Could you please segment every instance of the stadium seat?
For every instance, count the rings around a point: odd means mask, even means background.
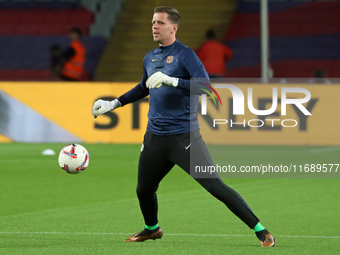
[[[16,25],[13,23],[3,24],[3,22],[1,26],[0,24],[0,35],[14,35],[16,33],[15,28],[16,30]]]
[[[45,21],[46,23],[55,24],[64,24],[69,22],[70,18],[70,14],[68,12],[62,11],[56,11],[54,12],[50,12],[46,15],[45,16]]]
[[[41,24],[37,26],[38,28],[38,34],[43,35],[66,35],[68,31],[65,27],[65,25],[57,24]]]
[[[89,15],[88,13],[79,12],[75,12],[75,14],[74,12],[70,18],[71,21],[79,22],[80,21],[85,24],[91,25],[94,21],[94,17],[93,15]]]
[[[14,12],[3,12],[0,16],[0,21],[2,25],[4,24],[11,23],[15,23],[19,20],[20,16],[20,13]]]
[[[22,23],[24,24],[17,24],[15,28],[15,34],[28,35],[34,35],[38,34],[38,26],[34,24],[28,24]]]
[[[45,22],[45,18],[42,14],[41,16],[41,12],[27,12],[23,15],[20,15],[19,19],[18,17],[18,22],[27,24],[37,24]]]

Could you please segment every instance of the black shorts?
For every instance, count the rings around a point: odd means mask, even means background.
[[[194,165],[205,166],[210,166],[215,165],[199,131],[189,132],[175,135],[165,136],[156,135],[149,132],[146,132],[142,146],[139,163],[139,167],[144,173],[143,169],[146,168],[150,171],[154,172],[153,174],[159,178],[166,175],[174,165],[178,165],[189,174],[194,170]],[[197,178],[204,178],[208,176],[201,175],[203,176],[193,176]]]

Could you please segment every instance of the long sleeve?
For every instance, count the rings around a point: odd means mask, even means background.
[[[118,99],[122,105],[123,106],[130,103],[137,101],[149,95],[149,90],[150,89],[146,88],[145,83],[147,79],[147,76],[145,68],[144,67],[144,71],[142,81],[137,85],[133,88],[118,98]]]
[[[183,90],[190,91],[195,94],[200,94],[205,93],[199,88],[203,88],[207,89],[206,86],[202,85],[203,84],[209,85],[210,87],[210,82],[209,77],[206,71],[204,66],[198,57],[193,50],[189,49],[188,48],[181,56],[181,61],[183,61],[183,65],[186,69],[192,79],[192,80],[188,79],[184,79],[180,78],[178,83],[178,87]]]

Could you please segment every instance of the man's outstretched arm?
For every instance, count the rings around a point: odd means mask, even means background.
[[[147,80],[147,75],[145,70],[144,68],[144,72],[142,81],[136,86],[118,98],[113,100],[114,101],[108,101],[102,100],[100,99],[95,102],[92,109],[92,114],[95,119],[98,116],[107,112],[123,106],[130,103],[134,102],[145,97],[150,94],[149,93],[149,89],[145,87],[146,78]]]

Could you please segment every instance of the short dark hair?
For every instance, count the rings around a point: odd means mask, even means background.
[[[206,38],[209,39],[215,39],[216,37],[216,35],[215,30],[211,29],[210,29],[206,31]]]
[[[52,46],[51,44],[50,51],[61,51],[62,49],[59,45],[55,44],[53,44]]]
[[[325,71],[321,69],[318,69],[314,71],[314,77],[317,78],[325,78],[326,76],[326,75]]]
[[[82,36],[82,32],[80,28],[76,27],[74,27],[70,29],[69,32],[72,33],[76,33],[80,38]]]
[[[176,24],[179,26],[181,20],[179,12],[175,8],[164,6],[159,6],[154,9],[154,13],[167,13],[168,15],[168,19],[171,23]]]

